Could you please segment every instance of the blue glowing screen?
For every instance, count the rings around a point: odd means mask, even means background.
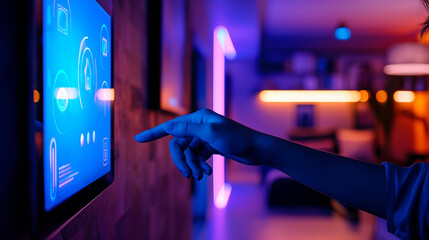
[[[43,134],[43,144],[44,204],[45,210],[49,211],[94,181],[111,171],[111,95],[111,25],[111,16],[94,0],[43,0]]]

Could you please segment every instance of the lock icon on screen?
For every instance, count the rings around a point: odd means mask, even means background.
[[[102,40],[102,55],[105,57],[107,57],[108,54],[107,49],[107,39],[103,37]]]
[[[86,61],[84,71],[85,84],[85,88],[87,91],[91,90],[92,72],[88,57],[87,59],[86,57]]]

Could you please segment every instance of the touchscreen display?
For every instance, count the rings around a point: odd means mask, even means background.
[[[43,163],[44,185],[44,206],[46,211],[50,211],[83,188],[111,171],[111,103],[114,97],[111,79],[111,16],[94,0],[43,0]]]

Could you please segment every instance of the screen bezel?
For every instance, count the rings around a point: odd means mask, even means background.
[[[111,170],[74,194],[66,200],[51,210],[46,212],[44,204],[45,199],[44,188],[43,154],[36,156],[37,166],[37,192],[36,209],[35,214],[37,219],[33,225],[33,231],[36,236],[41,237],[47,237],[52,236],[56,233],[68,222],[88,205],[99,195],[111,185],[114,179],[114,129],[114,104],[112,101],[111,108],[111,145],[110,149],[111,163]],[[111,1],[93,0],[110,16],[111,24],[111,56],[111,87],[114,88],[114,28],[113,9]],[[38,42],[37,59],[36,63],[38,76],[35,85],[42,89],[41,96],[43,96],[43,40]],[[36,31],[37,39],[43,39],[43,0],[35,0],[37,4],[37,10],[42,19],[36,26]],[[39,115],[42,119],[43,124],[43,101],[42,99]],[[41,133],[43,138],[43,129]]]

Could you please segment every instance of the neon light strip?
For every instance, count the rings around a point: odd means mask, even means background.
[[[224,183],[224,184],[221,188],[218,195],[217,194],[216,201],[216,207],[219,208],[225,208],[229,199],[229,198],[231,191],[231,185],[227,183]]]
[[[217,112],[218,114],[225,115],[225,57],[232,59],[237,55],[228,32],[226,28],[222,26],[215,27],[213,38],[213,111]],[[213,155],[213,191],[214,203],[217,208],[225,208],[227,204],[231,191],[231,186],[225,183],[225,158],[219,155]]]
[[[318,102],[359,102],[361,98],[361,93],[358,91],[344,91],[334,90],[328,91],[318,90],[314,91],[306,90],[264,90],[259,93],[259,99],[263,102]]]
[[[411,91],[396,91],[393,96],[395,102],[404,103],[409,103],[414,102],[415,98],[415,93]]]
[[[115,99],[115,92],[113,88],[102,88],[98,90],[96,94],[98,100],[99,99],[101,101],[114,101]]]
[[[296,103],[307,102],[311,103],[322,102],[367,102],[370,97],[369,93],[365,90],[357,91],[319,90],[312,91],[308,90],[264,90],[259,93],[259,98],[262,102],[273,103],[277,102],[278,103]],[[414,102],[415,98],[415,93],[412,91],[396,91],[393,96],[395,102],[402,103],[409,103]],[[381,90],[376,93],[380,96],[376,99],[380,102],[385,102],[387,97],[385,90]]]
[[[423,63],[402,63],[398,64],[390,64],[385,66],[384,69],[384,73],[388,75],[401,76],[415,76],[428,75],[429,73],[429,64]]]

